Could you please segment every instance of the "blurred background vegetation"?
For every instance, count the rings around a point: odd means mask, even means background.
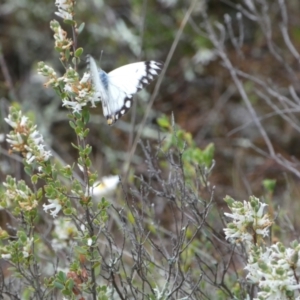
[[[195,144],[202,149],[212,142],[215,146],[215,166],[210,177],[210,185],[216,186],[214,198],[220,206],[222,201],[226,193],[237,199],[246,199],[251,194],[265,197],[281,210],[283,225],[295,229],[300,227],[299,213],[300,193],[298,176],[294,175],[261,151],[268,151],[265,143],[238,91],[228,69],[223,64],[204,24],[203,13],[207,13],[207,20],[214,26],[219,23],[225,24],[228,17],[232,20],[233,32],[237,34],[239,26],[238,4],[245,8],[247,1],[211,0],[205,4],[201,1],[196,5],[177,46],[146,124],[141,139],[154,143],[157,139],[157,118],[174,113],[175,122],[192,135]],[[49,23],[55,16],[54,1],[6,0],[0,2],[0,37],[1,57],[0,90],[1,131],[4,135],[10,130],[3,120],[8,114],[8,107],[14,102],[19,102],[23,110],[33,115],[46,142],[56,153],[56,157],[71,165],[76,157],[76,153],[70,144],[76,137],[68,124],[67,113],[54,91],[43,87],[44,78],[36,74],[36,66],[39,61],[44,61],[62,74],[64,70],[54,49],[53,34],[49,28]],[[123,1],[86,0],[77,2],[75,17],[79,25],[85,22],[85,27],[78,39],[78,46],[84,48],[84,54],[90,54],[100,61],[101,52],[101,67],[108,71],[125,64],[148,59],[165,61],[190,1],[183,0]],[[290,85],[299,95],[299,61],[291,54],[281,34],[280,27],[282,19],[281,1],[260,1],[268,4],[269,25],[272,29],[272,36],[267,38],[262,28],[267,25],[243,16],[243,42],[238,51],[228,33],[225,37],[224,46],[228,57],[240,70],[275,86],[280,94],[288,96]],[[111,174],[122,174],[134,136],[135,126],[141,121],[154,84],[136,96],[136,106],[121,120],[111,127],[107,125],[100,107],[91,110],[90,134],[88,140],[93,147],[92,161],[100,177]],[[263,119],[262,124],[268,134],[276,153],[294,162],[295,168],[299,167],[300,146],[299,132],[278,114],[268,116],[275,111],[254,92],[256,88],[252,80],[244,79],[243,86],[258,116]],[[290,0],[286,4],[288,19],[288,30],[295,49],[300,49],[300,1]],[[8,173],[19,179],[24,177],[20,162],[7,153],[8,146],[3,139],[1,146],[0,177],[3,182]],[[145,174],[147,167],[140,147],[138,147],[131,162],[131,174]],[[270,195],[264,188],[262,182],[266,179],[276,179],[277,183],[274,193]],[[275,59],[268,46],[268,38],[272,39],[285,63]],[[80,67],[81,75],[86,70],[86,63],[82,61]],[[290,78],[285,64],[293,70],[294,78]],[[163,220],[169,216],[162,213],[156,216]],[[68,25],[63,27],[71,37]],[[263,6],[257,5],[259,11],[263,11]],[[298,117],[294,112],[296,122]]]

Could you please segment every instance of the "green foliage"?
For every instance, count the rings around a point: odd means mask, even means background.
[[[187,178],[194,178],[196,175],[195,170],[197,167],[210,169],[213,164],[214,151],[215,151],[214,145],[211,143],[207,145],[204,149],[200,149],[196,144],[192,137],[192,135],[184,130],[179,128],[177,125],[170,123],[169,119],[165,115],[157,120],[158,123],[162,130],[168,133],[168,134],[163,142],[163,151],[166,152],[172,149],[176,149],[176,151],[179,151],[180,156]]]
[[[276,185],[276,180],[272,179],[264,179],[262,182],[262,183],[264,187],[268,193],[274,193],[274,192]]]

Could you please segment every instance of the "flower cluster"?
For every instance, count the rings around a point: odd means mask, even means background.
[[[263,238],[269,234],[269,228],[273,223],[269,218],[268,214],[264,214],[264,208],[268,204],[263,203],[257,198],[253,196],[250,197],[249,201],[239,202],[241,201],[236,201],[228,196],[223,200],[225,200],[232,213],[224,213],[227,217],[232,219],[233,221],[227,224],[227,228],[224,229],[225,234],[227,239],[231,241],[240,242],[245,242],[247,246],[254,242],[256,245],[259,241],[259,238]]]
[[[52,20],[50,23],[50,26],[51,28],[54,32],[55,45],[55,49],[62,55],[61,59],[64,60],[66,60],[65,53],[65,51],[70,49],[73,44],[73,43],[72,39],[68,39],[67,36],[67,32],[62,29],[60,25],[56,20]]]
[[[38,69],[37,67],[38,74],[42,75],[48,78],[48,81],[45,83],[44,84],[45,87],[51,86],[54,88],[58,88],[59,86],[59,81],[53,68],[52,68],[48,66],[43,62],[39,62],[38,65]]]
[[[54,70],[43,62],[38,63],[38,73],[48,78],[48,82],[43,85],[46,87],[50,85],[60,93],[61,93],[63,100],[62,99],[63,104],[62,105],[68,108],[72,109],[73,113],[80,113],[83,107],[87,105],[90,101],[94,107],[94,103],[95,99],[90,80],[90,74],[85,72],[83,76],[80,80],[79,74],[71,67],[68,68],[66,72],[63,76],[58,78]]]
[[[295,299],[294,291],[300,289],[300,285],[298,281],[300,263],[299,258],[300,252],[300,245],[296,242],[292,243],[292,248],[285,248],[280,242],[274,245],[265,249],[258,247],[253,247],[249,254],[248,263],[245,269],[250,273],[246,277],[254,283],[258,284],[260,291],[257,293],[258,299],[282,300],[287,299]],[[300,295],[296,299],[300,300]]]
[[[18,266],[22,264],[22,263],[26,261],[27,265],[32,256],[34,247],[37,246],[38,241],[34,239],[34,237],[33,236],[29,236],[23,231],[18,231],[17,236],[17,240],[11,242],[1,246],[0,249],[0,257],[3,259],[8,260],[14,264],[18,264]]]
[[[93,98],[93,93],[91,89],[92,88],[89,79],[90,77],[88,73],[84,73],[82,78],[79,82],[79,76],[77,72],[73,69],[69,68],[64,76],[63,80],[65,84],[64,91],[70,97],[65,97],[62,101],[64,106],[68,107],[68,108],[72,109],[73,113],[80,112],[84,106],[86,106]]]
[[[36,130],[37,126],[32,124],[32,122],[25,116],[23,116],[21,111],[14,107],[11,107],[9,116],[4,120],[14,129],[7,136],[7,141],[11,146],[12,151],[19,152],[26,158],[26,163],[30,164],[34,162],[43,162],[48,161],[51,155],[52,155],[50,151],[46,151],[43,138],[40,133]]]
[[[23,257],[26,258],[28,258],[32,251],[31,250],[33,242],[33,238],[31,237],[32,238],[27,238],[21,248],[21,252]],[[4,252],[9,252],[5,247],[4,248],[0,250],[1,256],[2,259],[9,260],[13,257],[12,256],[10,253],[6,253]]]
[[[51,242],[51,244],[54,250],[58,250],[67,249],[70,241],[74,240],[74,239],[78,234],[78,232],[76,226],[69,219],[65,218],[58,218],[60,219],[55,219],[53,223],[54,223],[55,226],[53,232],[54,238]]]
[[[13,203],[18,203],[18,210],[29,211],[36,208],[38,205],[41,195],[37,195],[39,194],[33,192],[26,184],[23,180],[16,182],[16,179],[11,177],[12,176],[7,176],[6,180],[7,181],[2,184],[6,188],[1,204],[3,204],[5,208],[9,206]]]
[[[74,7],[75,1],[73,0],[56,0],[55,5],[57,6],[58,10],[58,12],[55,12],[56,15],[64,19],[69,20],[73,20],[74,12]]]

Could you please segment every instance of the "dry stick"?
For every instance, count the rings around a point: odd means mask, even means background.
[[[275,151],[271,142],[265,130],[261,124],[252,105],[244,88],[239,78],[236,70],[232,64],[225,51],[219,41],[206,15],[204,17],[206,24],[206,28],[209,35],[211,41],[217,50],[219,56],[222,60],[225,67],[229,72],[233,81],[241,96],[250,114],[264,141],[272,158],[276,157]]]
[[[139,29],[140,41],[140,52],[138,56],[138,59],[141,60],[143,47],[144,39],[145,23],[147,7],[147,1],[149,0],[143,0],[142,10],[141,19],[140,18],[141,25]],[[136,121],[136,115],[137,103],[135,100],[133,103],[131,118],[131,129],[129,137],[128,145],[128,149],[129,151],[131,147],[133,142],[134,136],[135,127]]]
[[[18,100],[17,97],[17,95],[14,88],[12,79],[10,75],[9,70],[8,70],[6,62],[3,55],[2,50],[1,43],[0,45],[0,67],[2,72],[5,79],[5,81],[8,87],[11,94],[11,96],[13,99],[14,100]]]
[[[291,53],[295,58],[298,62],[299,65],[300,61],[300,55],[296,48],[292,42],[288,31],[288,16],[285,0],[278,0],[279,8],[280,6],[280,11],[282,18],[282,23],[279,24],[282,36],[287,47]]]
[[[224,50],[222,46],[219,42],[211,25],[208,20],[207,16],[205,14],[204,16],[206,23],[206,28],[209,35],[211,41],[214,45],[218,52],[219,57],[221,58],[225,67],[230,73],[231,77],[235,84],[250,114],[264,141],[268,150],[270,157],[276,162],[300,178],[300,172],[297,168],[292,165],[290,161],[281,156],[276,154],[274,148],[270,139],[267,133],[263,127],[253,107],[243,86],[239,78],[239,71],[235,69]]]
[[[293,108],[289,109],[283,109],[280,111],[279,112],[275,111],[269,113],[262,116],[263,117],[258,117],[258,120],[261,122],[275,116],[282,115],[286,113],[298,113],[300,112],[300,108],[296,109]],[[249,126],[254,123],[254,121],[253,119],[233,129],[227,133],[227,135],[228,137],[240,131],[241,131]],[[298,129],[296,128],[295,128],[296,130]],[[298,131],[299,133],[299,130]]]
[[[134,154],[139,140],[145,125],[145,123],[150,112],[150,110],[158,93],[161,84],[167,69],[172,58],[181,36],[185,27],[196,4],[200,0],[194,0],[191,4],[184,17],[182,21],[179,29],[174,40],[167,57],[162,71],[157,82],[153,93],[147,106],[146,111],[142,120],[135,138],[130,152],[128,156],[127,162],[124,163],[123,170],[123,174],[125,174],[124,182],[126,182],[128,176],[130,163]]]

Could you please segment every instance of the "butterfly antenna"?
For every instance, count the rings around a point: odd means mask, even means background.
[[[102,54],[103,54],[103,50],[101,50],[100,60],[100,64],[101,66]]]

